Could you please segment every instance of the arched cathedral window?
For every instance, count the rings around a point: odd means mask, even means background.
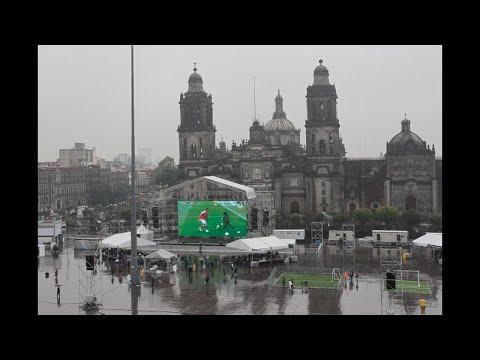
[[[321,140],[319,146],[320,155],[321,154],[325,154],[325,141],[323,140]]]
[[[192,144],[191,147],[191,155],[192,159],[196,159],[196,148],[195,144]]]

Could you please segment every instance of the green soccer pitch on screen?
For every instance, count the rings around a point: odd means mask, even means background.
[[[195,201],[189,200],[187,201],[178,201],[178,222],[179,236],[189,237],[193,236],[210,237],[247,237],[247,207],[245,201]]]

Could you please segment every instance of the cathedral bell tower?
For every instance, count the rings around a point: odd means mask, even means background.
[[[215,146],[215,134],[216,130],[213,121],[212,96],[204,91],[203,86],[203,79],[197,72],[196,64],[194,64],[194,73],[191,74],[188,81],[188,90],[185,94],[181,93],[179,102],[181,123],[178,127],[179,139],[179,168],[187,171],[186,176],[191,177],[203,176],[202,168],[206,167],[207,160],[213,159]],[[197,169],[193,172],[189,172],[189,168],[193,166]]]
[[[314,80],[313,85],[307,87],[307,119],[305,123],[306,131],[306,144],[307,156],[345,156],[345,150],[339,134],[339,129],[340,125],[337,116],[336,102],[337,96],[335,86],[330,84],[329,79],[329,71],[323,64],[323,60],[320,60],[320,65],[315,68],[314,73]]]
[[[337,96],[335,86],[329,83],[329,71],[320,59],[320,65],[314,69],[314,83],[307,87],[307,119],[305,123],[306,131],[306,144],[307,158],[310,164],[311,176],[307,181],[307,187],[306,204],[313,214],[321,212],[331,213],[340,213],[345,211],[343,188],[343,162],[345,154],[345,149],[339,133],[340,124],[337,115],[336,102]]]

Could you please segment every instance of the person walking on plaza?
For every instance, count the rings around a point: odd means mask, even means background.
[[[293,291],[293,281],[291,278],[288,283],[289,287],[289,289],[292,293]]]
[[[355,276],[357,284],[358,284],[358,271],[356,271],[355,274]]]
[[[354,283],[353,282],[354,273],[353,270],[352,270],[349,276],[350,276],[350,283]]]
[[[205,285],[209,285],[209,277],[208,272],[205,279]]]
[[[348,273],[345,271],[343,275],[345,286],[347,283]]]

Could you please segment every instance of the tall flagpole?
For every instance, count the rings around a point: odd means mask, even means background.
[[[135,186],[135,147],[134,124],[134,49],[132,44],[131,46],[131,120],[132,124],[131,141],[131,150],[132,154],[131,158],[132,162],[131,169],[131,280],[133,286],[140,285],[138,270],[137,259],[137,239],[136,216],[136,209]]]

